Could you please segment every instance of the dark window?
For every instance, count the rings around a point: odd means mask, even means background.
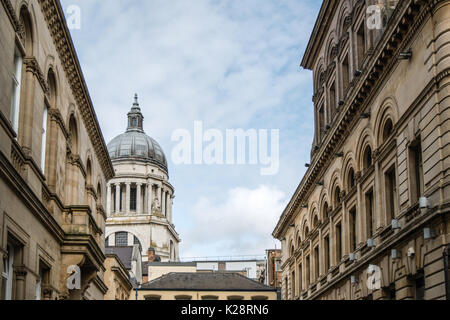
[[[319,270],[320,266],[319,249],[317,246],[314,250],[314,262],[315,272],[314,276],[316,281],[319,277],[320,269]]]
[[[397,203],[397,192],[396,177],[396,173],[395,168],[390,169],[385,175],[386,195],[385,193],[386,199],[386,211],[388,224],[396,215]]]
[[[306,284],[306,288],[307,290],[310,284],[311,279],[310,266],[310,258],[308,255],[306,258],[306,264],[305,268],[306,278],[305,276]]]
[[[364,152],[364,161],[363,166],[364,164],[364,169],[365,169],[369,168],[372,164],[373,161],[372,156],[372,151],[370,147],[368,146],[367,146]]]
[[[390,136],[391,136],[393,129],[393,124],[391,120],[392,119],[388,119],[385,124],[383,130],[383,134],[382,139],[383,137],[383,142],[387,141]]]
[[[130,210],[132,211],[136,211],[136,203],[137,191],[136,187],[131,187],[130,190]]]
[[[356,184],[355,177],[354,169],[352,168],[350,168],[348,176],[348,189],[350,190],[355,187]]]
[[[336,187],[335,191],[334,202],[335,202],[334,209],[336,209],[338,207],[342,200],[341,197],[341,191],[339,187]]]
[[[343,86],[345,92],[349,86],[350,80],[349,68],[349,64],[348,53],[342,62],[343,82]]]
[[[421,146],[420,137],[412,143],[409,149],[410,166],[411,192],[412,199],[411,200],[412,203],[416,203],[423,194],[424,190],[423,167],[422,154],[422,150]]]
[[[338,223],[336,226],[336,250],[337,263],[338,265],[342,258],[342,230],[341,223]]]
[[[320,106],[318,111],[318,115],[319,133],[319,141],[321,141],[324,135],[325,127],[325,117],[324,110],[323,106]]]
[[[389,290],[389,300],[397,300],[396,297],[396,293],[395,284],[391,284],[388,290]]]
[[[325,265],[325,273],[327,273],[330,267],[330,243],[329,236],[326,236],[324,240],[324,244],[325,254],[324,256],[325,260],[324,259]]]
[[[296,282],[295,277],[295,271],[293,271],[291,277],[291,290],[292,298],[296,297],[295,296],[295,286]]]
[[[367,228],[367,237],[371,239],[374,233],[374,228],[375,224],[373,210],[374,212],[374,197],[373,190],[370,190],[366,195],[366,203],[365,201],[367,215],[366,216],[367,222],[366,220]]]
[[[325,202],[324,207],[324,217],[327,218],[329,217],[329,207],[327,202]]]
[[[300,294],[303,290],[302,275],[302,266],[303,265],[299,264],[298,271],[298,280],[299,286],[298,286]]]
[[[358,30],[357,35],[357,58],[358,68],[362,69],[362,62],[363,62],[366,49],[365,33],[364,26],[364,22],[363,22]]]
[[[349,214],[350,222],[350,246],[351,252],[355,252],[356,251],[357,239],[357,214],[356,207],[352,209],[351,209]]]
[[[415,296],[415,300],[424,300],[425,296],[425,279],[423,274],[417,277],[414,282]]]
[[[335,81],[334,81],[330,88],[330,107],[329,109],[331,113],[331,119],[333,119],[336,113],[336,92]]]
[[[119,232],[115,233],[115,246],[128,246],[128,233],[126,232]]]

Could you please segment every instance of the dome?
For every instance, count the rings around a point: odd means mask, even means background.
[[[143,130],[143,117],[138,104],[136,94],[135,101],[131,110],[128,114],[128,127],[126,132],[114,138],[107,146],[109,155],[112,161],[127,160],[134,160],[147,162],[158,166],[166,172],[168,172],[167,161],[164,153],[160,145],[152,138],[145,134]]]

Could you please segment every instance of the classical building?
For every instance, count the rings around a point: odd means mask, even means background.
[[[273,232],[274,237],[282,241],[282,293],[284,299],[441,299],[449,298],[448,259],[450,236],[449,212],[450,202],[450,107],[450,0],[423,0],[377,1],[377,7],[369,6],[375,2],[351,0],[335,1],[324,0],[301,64],[305,68],[313,71],[314,91],[315,137],[308,169]]]
[[[106,200],[106,182],[115,175],[81,69],[59,1],[55,0],[1,0],[0,11],[0,88],[2,93],[0,100],[0,299],[102,299],[107,290],[104,280]],[[66,281],[73,271],[75,277],[80,277],[80,289],[69,289]]]
[[[282,282],[282,278],[281,259],[282,253],[281,249],[270,249],[266,251],[266,257],[265,280],[265,284],[276,288],[281,289]]]
[[[138,300],[277,300],[276,289],[265,285],[235,272],[220,271],[218,272],[184,272],[169,273],[143,284],[138,290]]]
[[[172,222],[172,204],[174,196],[174,189],[169,180],[167,161],[163,151],[159,144],[145,133],[143,129],[143,117],[136,95],[135,100],[129,113],[126,132],[114,138],[108,145],[108,150],[114,167],[115,177],[107,183],[107,205],[106,210],[108,218],[106,222],[106,246],[131,246],[135,244],[140,245],[144,262],[148,260],[148,252],[154,252],[157,260],[166,261],[175,261],[179,259],[178,247],[180,239]]]

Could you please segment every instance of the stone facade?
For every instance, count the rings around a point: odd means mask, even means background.
[[[106,271],[104,276],[105,280],[108,290],[104,298],[106,300],[129,300],[132,295],[133,284],[130,281],[130,276],[127,269],[122,263],[117,255],[113,254],[106,254],[105,267]]]
[[[281,217],[273,233],[274,237],[282,241],[282,299],[443,299],[448,298],[448,273],[450,181],[449,175],[450,143],[449,73],[450,61],[450,1],[441,0],[425,1],[416,0],[384,1],[380,11],[383,24],[381,29],[369,29],[366,17],[366,8],[373,2],[356,0],[334,1],[324,0],[302,63],[303,67],[314,72],[314,87],[315,137],[308,169],[293,197]]]
[[[2,94],[0,98],[0,291],[1,299],[102,299],[107,289],[103,279],[104,275],[105,224],[106,182],[115,175],[88,92],[59,1],[55,0],[1,0],[0,11],[0,87]],[[81,289],[70,291],[66,285],[68,266],[79,265],[81,273]]]
[[[141,248],[143,261],[148,261],[148,252],[150,248],[154,249],[155,255],[160,257],[161,261],[179,261],[179,254],[178,250],[180,239],[173,223],[172,207],[174,196],[174,188],[169,182],[167,163],[164,153],[158,143],[144,133],[143,128],[143,118],[136,95],[134,104],[128,116],[128,127],[125,133],[112,140],[108,145],[109,152],[112,159],[115,172],[115,177],[107,183],[107,217],[106,228],[107,246],[130,246],[134,244],[139,244]]]

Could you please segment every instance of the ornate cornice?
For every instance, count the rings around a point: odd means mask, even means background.
[[[48,111],[48,115],[51,121],[55,121],[58,124],[66,139],[67,140],[69,139],[70,135],[68,130],[65,125],[64,120],[59,110],[59,109],[54,108],[50,108]]]
[[[5,11],[9,18],[13,27],[16,32],[19,32],[22,28],[19,21],[18,17],[17,17],[13,7],[10,0],[1,0],[2,3],[5,9]]]
[[[64,14],[58,0],[38,0],[43,14],[57,51],[62,65],[83,120],[85,126],[105,177],[107,181],[114,176],[114,171],[111,160],[109,157],[106,145],[93,106],[81,69],[68,28],[65,22]]]
[[[398,61],[395,57],[417,32],[426,17],[432,9],[432,5],[427,6],[412,0],[404,0],[398,4],[391,18],[391,22],[383,35],[369,60],[362,76],[357,79],[354,85],[348,92],[348,100],[344,110],[326,138],[312,164],[306,173],[289,204],[284,211],[273,233],[273,237],[279,237],[281,231],[286,227],[302,201],[307,198],[312,191],[316,180],[324,173],[327,164],[331,162],[333,153],[350,133],[350,128],[358,122],[357,115],[365,109],[380,86]],[[435,3],[442,1],[436,0]],[[432,82],[437,81],[433,78]]]

